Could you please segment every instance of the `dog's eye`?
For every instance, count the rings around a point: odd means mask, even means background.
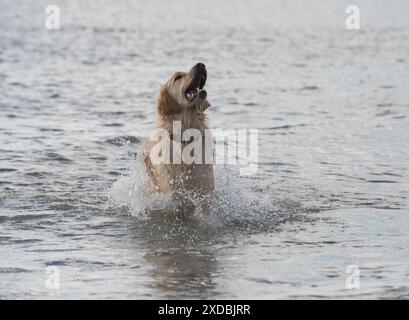
[[[179,79],[183,76],[181,74],[176,74],[174,77],[174,81],[180,80]]]

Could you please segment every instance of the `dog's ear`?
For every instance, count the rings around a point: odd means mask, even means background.
[[[161,86],[157,101],[157,109],[159,114],[163,116],[173,114],[180,114],[182,111],[182,109],[172,96],[169,94],[165,86]]]

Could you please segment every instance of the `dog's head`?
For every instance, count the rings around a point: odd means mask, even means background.
[[[198,107],[203,110],[210,106],[207,100],[207,93],[204,89],[207,77],[207,73],[205,65],[201,63],[198,63],[191,68],[189,72],[176,72],[165,84],[161,86],[160,92],[158,98],[158,109],[159,113],[167,115],[168,114],[174,114],[181,113],[184,108]]]

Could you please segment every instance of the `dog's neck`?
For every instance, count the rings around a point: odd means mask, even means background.
[[[182,132],[186,130],[191,128],[200,129],[207,129],[206,121],[206,117],[203,110],[195,106],[187,108],[183,108],[180,113],[164,116],[163,119],[159,125],[161,127],[166,127],[171,133],[172,129],[174,121],[181,121],[181,126]]]
[[[185,130],[191,128],[195,128],[199,129],[199,128],[204,126],[204,116],[203,112],[200,112],[197,107],[192,107],[188,108],[183,108],[182,111],[180,119],[182,124],[182,130]]]

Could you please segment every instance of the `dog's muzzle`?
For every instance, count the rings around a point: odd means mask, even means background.
[[[198,97],[201,99],[205,99],[207,96],[207,92],[203,89],[205,85],[207,78],[207,73],[205,65],[202,63],[197,63],[189,72],[192,76],[193,78],[191,82],[185,91],[185,96],[188,101],[192,101]]]

